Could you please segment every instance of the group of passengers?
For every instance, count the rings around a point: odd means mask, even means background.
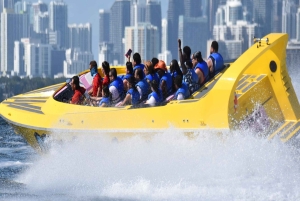
[[[126,65],[126,75],[118,77],[116,68],[111,68],[108,62],[104,61],[101,68],[104,78],[102,79],[97,69],[97,65],[96,61],[90,61],[90,72],[93,79],[91,90],[87,91],[80,86],[79,76],[72,77],[71,86],[74,93],[70,103],[75,104],[83,104],[84,97],[88,97],[88,104],[103,107],[131,105],[138,106],[142,104],[146,104],[152,106],[158,105],[171,100],[183,100],[188,98],[211,78],[224,69],[224,62],[220,53],[218,53],[218,43],[214,40],[211,45],[210,54],[206,62],[202,57],[202,53],[198,51],[191,55],[191,49],[187,45],[181,50],[181,39],[178,40],[179,55],[181,68],[177,60],[171,60],[169,71],[164,61],[154,58],[150,61],[147,61],[143,64],[139,53],[133,54],[133,60],[131,63],[129,55]]]

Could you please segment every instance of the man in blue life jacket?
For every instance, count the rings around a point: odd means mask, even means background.
[[[182,82],[182,78],[181,75],[177,75],[175,78],[174,83],[176,91],[175,95],[173,99],[176,100],[183,100],[189,98],[190,94],[188,87],[186,83]]]
[[[133,56],[133,63],[132,61],[133,67],[133,76],[135,73],[136,69],[140,68],[142,71],[143,73],[144,68],[144,64],[142,64],[142,62],[141,57],[139,53],[135,53]],[[143,74],[143,79],[144,77],[144,72]]]
[[[211,45],[210,52],[210,56],[208,57],[207,64],[209,68],[210,72],[210,77],[212,77],[217,74],[225,68],[224,63],[222,55],[219,53],[218,52],[218,47],[219,49],[218,43],[217,41],[213,41]]]
[[[122,100],[124,96],[124,89],[123,82],[121,78],[117,76],[117,72],[115,68],[111,68],[109,73],[110,81],[111,81],[109,86],[109,90],[112,96],[112,101],[111,99],[112,104],[116,104]]]
[[[143,79],[143,71],[139,68],[137,69],[136,70],[134,76],[136,83],[136,87],[140,95],[140,100],[141,102],[145,100],[147,100],[149,92],[150,92],[150,87],[148,82],[146,81],[148,80]]]

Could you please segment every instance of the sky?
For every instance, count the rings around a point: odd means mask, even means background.
[[[104,9],[109,10],[112,5],[114,1],[115,0],[64,0],[64,2],[66,2],[68,6],[68,18],[69,24],[76,23],[76,24],[81,23],[85,23],[89,22],[92,23],[93,35],[93,49],[94,59],[98,61],[98,47],[99,39],[98,35],[99,31],[99,17],[98,12],[99,14],[99,9]],[[162,10],[162,16],[166,18],[167,12],[168,0],[161,0]],[[52,0],[43,0],[43,2],[49,3]]]

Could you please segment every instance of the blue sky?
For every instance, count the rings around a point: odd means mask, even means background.
[[[68,5],[68,11],[69,23],[85,23],[89,22],[92,23],[93,35],[93,51],[95,60],[98,60],[98,42],[99,44],[98,37],[98,32],[99,28],[98,23],[99,23],[98,18],[99,9],[110,9],[114,1],[115,0],[64,0]],[[162,6],[162,17],[166,17],[167,12],[168,0],[161,0]],[[52,0],[43,0],[43,2],[49,3]]]

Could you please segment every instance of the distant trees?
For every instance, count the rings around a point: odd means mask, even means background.
[[[0,101],[2,101],[6,98],[33,90],[40,88],[41,88],[59,83],[65,82],[66,79],[64,78],[52,79],[54,78],[38,78],[40,77],[32,78],[25,78],[21,79],[20,77],[16,76],[8,78],[6,77],[0,77]]]

